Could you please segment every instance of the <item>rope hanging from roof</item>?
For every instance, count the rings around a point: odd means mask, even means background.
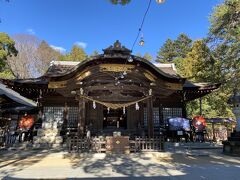
[[[97,100],[94,99],[88,96],[85,96],[81,95],[80,98],[84,98],[84,99],[92,101],[105,106],[108,108],[113,109],[125,108],[137,103],[138,103],[145,100],[151,98],[149,97],[153,97],[150,95],[145,97],[137,100],[135,101],[124,103],[113,103],[105,102]]]

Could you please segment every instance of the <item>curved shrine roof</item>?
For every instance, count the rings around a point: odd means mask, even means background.
[[[213,90],[218,88],[221,84],[199,83],[194,83],[187,80],[181,77],[177,74],[176,69],[173,63],[168,64],[158,63],[153,64],[144,58],[132,55],[130,50],[121,45],[119,41],[116,41],[113,46],[103,49],[104,54],[98,55],[87,59],[81,62],[65,61],[55,61],[51,62],[50,66],[47,71],[44,75],[38,78],[25,79],[7,80],[3,80],[4,84],[9,84],[13,83],[24,84],[47,85],[50,80],[67,79],[73,77],[76,73],[84,70],[85,68],[99,64],[109,64],[113,63],[118,64],[122,64],[139,65],[150,71],[158,77],[170,82],[175,82],[183,84],[183,90]],[[129,57],[133,57],[133,62],[129,62],[127,61]]]

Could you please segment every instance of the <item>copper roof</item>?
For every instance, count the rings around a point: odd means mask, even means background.
[[[51,62],[50,66],[47,71],[43,76],[47,76],[58,75],[64,74],[71,71],[73,68],[79,64],[79,62],[67,61],[54,61],[52,62]]]

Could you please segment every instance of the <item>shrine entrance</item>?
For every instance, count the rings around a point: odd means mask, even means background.
[[[122,109],[107,109],[106,106],[103,110],[103,118],[104,116],[103,123],[103,129],[106,130],[114,130],[127,129],[127,121],[126,114],[124,114]]]

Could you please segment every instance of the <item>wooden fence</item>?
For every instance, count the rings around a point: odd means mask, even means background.
[[[107,151],[107,142],[105,138],[101,137],[84,138],[80,138],[76,136],[72,137],[68,137],[67,139],[67,143],[68,151],[71,153],[93,152],[98,152],[98,153]],[[142,152],[151,151],[163,151],[164,149],[164,138],[162,137],[146,138],[148,137],[136,137],[134,138],[129,140],[129,148],[130,152]]]
[[[164,138],[160,136],[160,137],[149,138],[145,137],[136,137],[135,140],[130,140],[130,150],[133,152],[154,151],[163,151],[164,149]]]

